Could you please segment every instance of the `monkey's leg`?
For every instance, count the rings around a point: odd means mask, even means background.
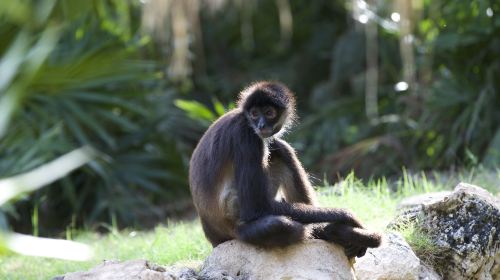
[[[262,247],[282,247],[300,242],[306,238],[306,229],[304,225],[283,216],[273,216],[265,216],[253,221],[242,224],[238,226],[238,236],[241,240],[254,245]]]
[[[322,239],[327,241],[336,243],[344,247],[345,253],[348,258],[356,257],[361,257],[365,254],[368,247],[374,248],[379,246],[381,242],[381,235],[362,229],[339,223],[327,223],[325,224],[314,224],[312,227],[311,237],[313,238]]]
[[[214,247],[224,242],[232,239],[231,237],[220,233],[216,228],[211,226],[209,222],[205,221],[202,217],[201,221],[202,227],[205,234],[205,235],[212,245]]]
[[[280,180],[280,184],[282,185],[287,202],[293,203],[297,202],[312,205],[314,205],[316,198],[314,190],[309,181],[307,174],[296,155],[294,149],[287,143],[283,140],[277,139],[270,144],[271,160],[271,178]]]

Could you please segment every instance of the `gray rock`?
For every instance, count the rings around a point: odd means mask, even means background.
[[[63,276],[58,276],[52,279],[63,280],[194,280],[199,279],[194,270],[187,268],[178,268],[174,267],[168,268],[153,264],[145,260],[132,260],[124,262],[114,261],[106,261],[88,271],[82,272],[77,272],[69,273]]]
[[[400,210],[411,209],[415,208],[422,209],[425,205],[429,205],[440,201],[451,194],[453,192],[449,191],[443,191],[441,192],[427,193],[410,197],[403,200],[399,203],[398,208]]]
[[[442,278],[434,269],[423,263],[421,263],[419,275],[418,279],[421,280],[442,280]]]
[[[328,279],[344,279],[348,280],[355,279],[351,269],[351,266],[341,247],[321,240],[309,240],[301,244],[294,245],[281,249],[266,250],[260,249],[238,241],[232,240],[219,245],[214,249],[212,253],[205,261],[200,276],[204,279],[247,279],[251,280],[266,279],[313,279],[317,280]]]
[[[397,228],[398,224],[405,220],[415,220],[420,228],[429,235],[437,247],[440,254],[433,262],[434,268],[442,274],[445,279],[499,279],[500,231],[500,209],[498,200],[485,190],[479,187],[461,182],[452,193],[446,194],[442,193],[429,200],[422,200],[414,199],[412,204],[407,203],[402,214],[398,216],[392,226]]]
[[[355,274],[358,280],[415,280],[419,279],[420,269],[420,260],[414,253],[408,244],[399,234],[393,233],[388,233],[382,245],[378,248],[370,248],[364,257],[356,259],[356,263],[354,265]]]
[[[166,280],[170,278],[164,277],[163,273],[165,270],[150,264],[144,260],[134,260],[125,262],[111,261],[106,261],[88,271],[82,272],[67,273],[62,279],[67,280],[84,280],[90,279],[94,280],[109,279],[107,280],[130,279]]]
[[[422,211],[424,207],[443,200],[449,196],[453,192],[449,191],[442,191],[444,192],[427,193],[410,197],[405,199],[401,201],[397,207],[399,214],[388,224],[387,228],[392,229],[398,230],[401,225],[405,225],[408,223],[413,223],[417,222],[418,216],[422,214]]]

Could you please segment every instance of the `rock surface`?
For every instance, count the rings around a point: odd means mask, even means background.
[[[282,249],[268,250],[259,249],[235,240],[224,243],[215,248],[212,253],[205,261],[199,273],[190,268],[176,266],[168,268],[152,264],[144,260],[135,260],[123,262],[107,261],[85,272],[76,272],[57,277],[52,280],[165,280],[243,280],[278,279],[291,280],[296,279],[355,280],[350,264],[341,247],[319,240],[312,240]]]
[[[88,271],[82,272],[75,272],[53,278],[53,280],[194,280],[198,279],[194,270],[187,268],[175,268],[177,267],[167,268],[153,264],[152,264],[145,260],[133,260],[124,262],[112,261],[106,261]]]
[[[499,269],[500,263],[500,202],[484,189],[470,184],[460,183],[453,192],[446,194],[440,194],[432,199],[424,199],[419,202],[417,198],[413,200],[413,206],[409,203],[403,208],[407,209],[396,219],[396,224],[405,220],[415,220],[420,228],[430,236],[441,255],[434,260],[434,268],[442,274],[445,279],[500,279]]]
[[[442,276],[438,275],[436,271],[427,265],[422,263],[421,264],[419,276],[418,280],[442,280]]]
[[[425,206],[428,205],[441,201],[452,193],[451,191],[441,191],[443,192],[426,193],[419,195],[409,197],[401,201],[398,206],[398,209],[402,210],[407,209],[412,209],[416,208],[420,210]]]
[[[408,244],[399,234],[393,233],[388,233],[381,247],[368,249],[366,254],[364,257],[356,259],[356,263],[354,265],[355,274],[358,280],[415,280],[419,279],[419,275],[421,268],[419,259],[414,253]]]
[[[302,244],[293,245],[283,249],[265,250],[259,249],[236,240],[232,240],[219,245],[215,248],[210,256],[206,260],[200,273],[202,279],[206,278],[211,279],[247,279],[251,280],[266,279],[313,279],[318,280],[327,279],[331,280],[336,279],[355,279],[350,264],[341,247],[326,242],[321,240],[310,240]]]

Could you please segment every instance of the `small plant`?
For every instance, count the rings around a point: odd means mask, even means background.
[[[397,230],[404,238],[408,243],[415,253],[420,259],[424,263],[431,267],[435,267],[436,259],[440,258],[443,254],[442,249],[436,246],[435,244],[428,234],[418,227],[418,221],[406,221],[408,222],[399,225]]]

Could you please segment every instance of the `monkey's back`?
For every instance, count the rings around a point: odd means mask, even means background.
[[[242,123],[245,117],[239,109],[234,109],[221,117],[210,126],[199,141],[191,157],[189,171],[189,176],[190,186],[192,191],[199,191],[210,192],[217,188],[217,184],[220,180],[226,168],[232,164],[233,160],[233,155],[234,145],[238,145],[235,140],[235,135],[239,135]]]
[[[235,145],[239,145],[234,135],[241,135],[240,131],[245,121],[245,116],[238,108],[227,113],[220,118],[209,127],[200,140],[191,157],[189,171],[189,182],[194,204],[201,219],[205,233],[212,243],[218,243],[218,239],[230,239],[235,238],[235,226],[238,220],[239,208],[237,200],[237,192],[233,183],[234,179],[233,165]]]

